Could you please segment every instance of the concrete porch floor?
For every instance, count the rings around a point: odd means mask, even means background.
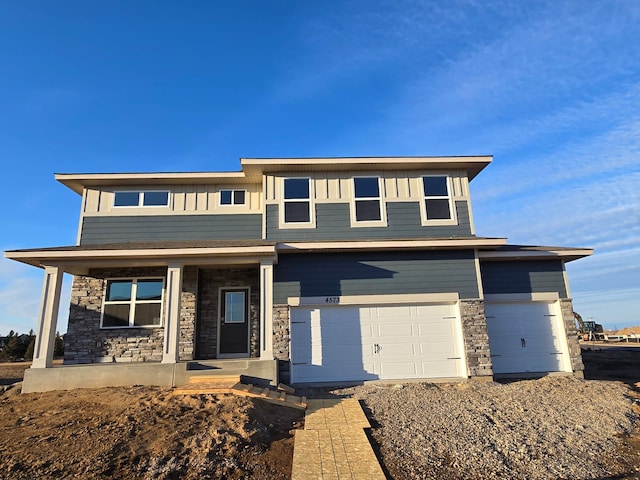
[[[250,359],[230,359],[189,361],[172,364],[144,362],[138,363],[109,363],[58,365],[48,368],[30,368],[25,371],[22,392],[28,393],[79,388],[95,388],[140,385],[170,387],[187,384],[193,376],[236,375],[242,376],[256,384],[276,386],[278,381],[278,365],[277,360]]]

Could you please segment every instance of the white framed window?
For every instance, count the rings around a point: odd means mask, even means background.
[[[353,177],[353,198],[351,211],[352,215],[352,226],[386,226],[386,213],[382,195],[382,190],[381,179],[378,177]]]
[[[281,206],[281,226],[288,227],[301,227],[306,228],[313,227],[315,220],[312,207],[311,178],[298,177],[294,178],[283,178],[283,198]]]
[[[246,190],[240,190],[224,189],[220,191],[220,206],[241,205],[245,205],[246,199]]]
[[[430,225],[442,225],[456,223],[455,211],[452,198],[449,177],[444,175],[429,175],[422,177],[423,201],[421,207],[423,218],[423,224]]]
[[[106,280],[103,302],[101,328],[159,327],[162,323],[162,308],[164,288],[164,278],[115,278]]]
[[[146,191],[118,191],[114,192],[114,207],[165,207],[169,206],[169,190],[152,190]]]

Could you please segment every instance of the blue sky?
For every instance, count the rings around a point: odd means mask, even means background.
[[[0,2],[0,129],[2,250],[75,244],[80,197],[53,180],[53,173],[238,170],[240,157],[447,155],[493,154],[494,162],[472,182],[473,209],[478,235],[508,237],[510,243],[594,247],[596,255],[567,265],[576,311],[610,327],[640,324],[640,86],[640,1],[514,1],[245,1],[227,2],[111,1],[38,1]],[[0,263],[0,333],[35,328],[43,272],[3,259]]]

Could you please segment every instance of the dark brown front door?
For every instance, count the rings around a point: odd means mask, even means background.
[[[220,290],[219,347],[219,357],[249,357],[249,288],[225,288]]]

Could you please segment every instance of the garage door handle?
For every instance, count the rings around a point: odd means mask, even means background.
[[[449,357],[446,359],[451,360],[455,360],[453,359],[457,360],[462,358],[460,357]]]
[[[562,352],[551,352],[550,355],[562,355]]]
[[[522,348],[526,348],[526,342],[525,338],[521,338],[521,346]]]
[[[380,353],[381,349],[382,351],[382,346],[378,344],[374,344],[374,353]]]

